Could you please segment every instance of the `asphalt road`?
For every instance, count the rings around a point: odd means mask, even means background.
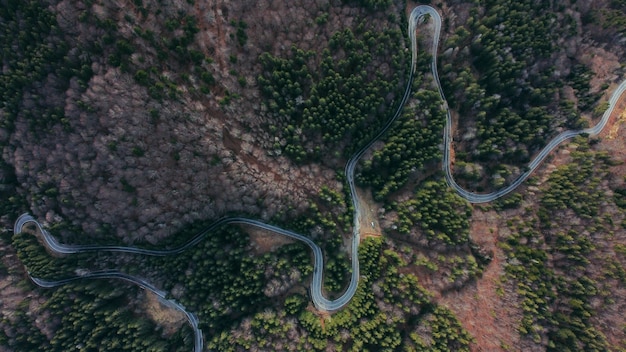
[[[70,254],[86,252],[118,252],[157,256],[176,255],[198,244],[208,234],[220,226],[231,224],[243,224],[257,227],[304,242],[310,247],[314,257],[312,282],[310,287],[312,300],[317,309],[325,311],[333,311],[341,308],[349,302],[355,294],[359,280],[358,246],[360,241],[360,220],[361,212],[354,181],[355,168],[360,159],[373,143],[382,137],[400,115],[405,104],[411,94],[412,83],[415,71],[417,48],[415,31],[417,24],[426,19],[434,21],[431,70],[437,84],[441,98],[447,114],[447,121],[443,132],[444,150],[442,166],[446,176],[447,183],[461,196],[472,203],[482,203],[492,201],[509,193],[520,185],[560,143],[581,134],[596,135],[600,133],[606,124],[619,98],[626,90],[626,81],[619,85],[609,101],[609,107],[598,124],[591,128],[575,131],[565,131],[550,141],[528,165],[528,169],[511,184],[495,192],[482,194],[467,191],[456,183],[451,173],[450,158],[452,145],[451,116],[439,79],[437,68],[437,55],[441,26],[441,18],[438,12],[430,6],[419,5],[410,14],[408,31],[411,43],[412,57],[409,77],[404,94],[397,110],[373,139],[353,155],[346,164],[345,172],[350,190],[354,213],[353,234],[351,244],[351,280],[345,292],[336,300],[330,300],[323,296],[323,270],[324,266],[322,250],[309,237],[256,220],[238,217],[220,219],[211,225],[186,243],[176,248],[161,250],[152,250],[135,247],[119,246],[73,245],[59,243],[57,239],[50,235],[30,214],[22,214],[14,224],[14,233],[19,233],[27,223],[33,223],[38,227],[45,245],[51,251],[58,254]],[[201,351],[203,347],[202,331],[198,327],[198,321],[194,314],[187,311],[183,306],[171,299],[167,299],[166,293],[141,278],[116,271],[100,271],[62,280],[45,280],[30,276],[33,282],[42,287],[56,287],[73,281],[85,279],[120,279],[130,282],[154,293],[167,305],[184,313],[195,334],[195,351]]]

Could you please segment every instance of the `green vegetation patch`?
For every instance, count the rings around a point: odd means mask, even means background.
[[[604,247],[603,234],[611,234],[612,220],[605,217],[599,218],[601,202],[606,200],[600,181],[607,174],[610,161],[606,153],[591,151],[584,141],[577,139],[577,151],[572,152],[572,162],[559,167],[551,175],[543,188],[544,192],[537,210],[527,209],[523,219],[517,218],[509,222],[512,233],[501,245],[507,255],[506,276],[513,281],[520,296],[523,315],[519,329],[522,334],[530,337],[537,343],[545,342],[548,351],[566,351],[581,350],[600,351],[608,348],[606,339],[594,321],[599,307],[593,307],[591,302],[603,297],[609,302],[610,291],[606,288],[613,278],[619,280],[624,267],[611,255],[597,255],[598,245]]]
[[[344,146],[344,156],[348,156],[371,138],[389,116],[390,101],[385,99],[390,93],[397,92],[399,87],[399,74],[382,73],[379,69],[381,62],[391,62],[392,72],[405,72],[402,32],[398,29],[388,29],[378,32],[367,29],[365,24],[361,24],[355,30],[345,29],[334,34],[329,42],[329,46],[318,54],[312,51],[306,52],[293,46],[290,58],[281,58],[265,53],[259,57],[265,71],[257,79],[267,101],[267,105],[276,125],[269,129],[285,139],[285,146],[275,145],[296,161],[301,162],[312,158],[319,160],[322,155],[338,155],[339,145]],[[314,64],[319,61],[319,68]]]
[[[414,226],[422,230],[429,239],[444,243],[448,245],[455,245],[466,244],[469,239],[469,219],[471,215],[471,208],[468,203],[447,186],[444,179],[426,181],[417,188],[413,198],[397,205],[398,219],[398,232],[405,234],[409,234]]]
[[[359,257],[363,276],[354,297],[346,307],[329,317],[317,315],[310,309],[306,309],[301,295],[293,295],[287,298],[284,305],[266,309],[244,320],[244,324],[237,324],[229,331],[213,337],[207,347],[216,350],[230,350],[259,348],[273,350],[314,351],[331,350],[364,351],[422,350],[456,351],[468,351],[472,338],[462,327],[450,311],[431,302],[431,294],[421,286],[416,276],[407,272],[407,263],[380,238],[365,238],[360,247]]]
[[[161,328],[145,316],[138,316],[133,310],[136,304],[129,302],[129,297],[133,294],[137,294],[138,288],[115,281],[114,285],[101,279],[82,283],[69,284],[54,290],[51,297],[44,305],[44,309],[50,309],[54,318],[59,324],[50,342],[50,351],[71,351],[79,347],[86,350],[129,351],[188,351],[192,349],[193,339],[192,332],[186,325],[170,338],[163,337]]]
[[[68,278],[76,276],[76,270],[85,266],[93,266],[99,264],[92,254],[86,253],[55,257],[51,256],[46,250],[44,246],[40,243],[35,235],[25,232],[17,234],[13,234],[12,244],[15,249],[20,260],[34,277],[51,280]]]
[[[3,110],[1,120],[2,127],[12,130],[14,122],[19,113],[25,114],[32,126],[50,126],[63,120],[63,110],[59,107],[43,105],[37,95],[42,93],[35,87],[35,83],[43,81],[50,74],[64,82],[61,87],[69,85],[69,78],[76,75],[80,78],[80,82],[84,86],[92,74],[89,61],[83,60],[68,54],[69,48],[68,44],[61,39],[61,34],[54,14],[47,10],[46,5],[36,0],[23,1],[1,1],[0,6],[0,41],[3,45],[2,50],[2,57],[3,71],[0,77],[0,106]],[[33,103],[29,109],[22,109],[23,99],[30,99]]]
[[[457,161],[464,162],[482,163],[487,169],[489,176],[502,165],[522,166],[554,136],[558,128],[579,129],[587,124],[580,117],[580,113],[594,108],[601,93],[591,95],[589,82],[592,77],[590,69],[575,59],[570,58],[565,64],[553,61],[557,57],[564,56],[563,48],[556,43],[563,38],[572,38],[577,32],[577,24],[565,12],[565,6],[554,6],[547,2],[486,0],[477,2],[470,12],[470,19],[456,30],[457,34],[449,39],[445,46],[455,49],[450,55],[442,57],[441,81],[450,106],[459,113],[461,124],[458,140]],[[568,86],[575,90],[576,101],[568,101],[562,90]]]
[[[426,172],[426,165],[442,159],[440,147],[446,116],[442,108],[440,94],[428,83],[424,82],[423,73],[417,72],[412,85],[416,91],[412,94],[412,100],[404,109],[401,115],[383,138],[384,145],[381,149],[374,151],[372,159],[363,162],[363,167],[358,179],[360,183],[373,188],[375,200],[380,201],[406,184],[410,176],[416,172]],[[427,61],[428,57],[421,54],[419,61]]]

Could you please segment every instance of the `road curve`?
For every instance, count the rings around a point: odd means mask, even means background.
[[[199,321],[193,313],[187,311],[183,305],[171,299],[167,299],[164,291],[158,289],[154,286],[143,279],[117,271],[100,271],[98,272],[93,272],[67,279],[51,281],[30,276],[30,272],[28,273],[34,283],[41,287],[48,288],[57,287],[72,282],[85,279],[120,279],[131,283],[156,294],[161,302],[167,306],[177,310],[183,313],[187,321],[194,331],[194,351],[202,351],[203,347],[203,337],[202,332],[198,326]]]
[[[472,203],[486,203],[497,199],[513,191],[527,179],[554,149],[563,142],[576,136],[586,134],[592,136],[598,135],[605,127],[619,99],[626,90],[626,79],[618,86],[609,100],[609,106],[598,123],[594,126],[588,129],[563,131],[549,142],[535,157],[528,165],[527,170],[521,174],[509,185],[491,193],[475,193],[464,189],[454,181],[451,169],[452,135],[452,120],[450,111],[438,76],[437,61],[438,46],[442,20],[438,12],[430,6],[422,5],[416,7],[412,12],[409,26],[411,35],[414,35],[414,25],[427,14],[433,19],[435,27],[431,52],[432,57],[431,68],[441,98],[446,111],[447,119],[443,134],[444,148],[442,167],[446,178],[447,184],[452,188],[462,197]],[[412,37],[413,63],[415,60],[416,50],[414,37]]]
[[[443,134],[444,149],[442,166],[448,184],[462,197],[472,203],[482,203],[492,201],[509,193],[519,186],[558,145],[568,139],[581,134],[596,135],[600,133],[608,121],[617,101],[626,90],[626,81],[619,85],[609,101],[609,107],[598,124],[591,128],[580,130],[563,132],[549,142],[529,164],[527,170],[508,186],[491,193],[479,194],[465,190],[456,183],[451,172],[450,158],[452,141],[451,116],[438,76],[437,65],[437,53],[441,27],[441,18],[438,12],[430,6],[419,5],[411,13],[408,25],[412,56],[409,77],[404,94],[397,110],[378,133],[348,160],[345,169],[353,206],[353,234],[351,244],[351,260],[352,266],[351,279],[347,289],[340,297],[334,300],[327,299],[322,292],[324,263],[321,248],[309,238],[300,234],[252,219],[237,217],[220,219],[182,245],[171,249],[155,250],[123,246],[76,245],[61,244],[29,214],[22,214],[14,224],[14,233],[19,233],[27,223],[34,223],[38,228],[45,246],[51,251],[58,254],[67,254],[103,251],[129,253],[156,256],[165,256],[178,254],[198,244],[208,234],[220,226],[231,224],[243,224],[271,231],[303,242],[310,247],[314,257],[314,270],[310,289],[312,300],[318,310],[331,311],[339,309],[349,302],[356,292],[359,280],[358,246],[360,241],[360,218],[361,214],[354,181],[355,168],[358,162],[371,145],[385,133],[400,115],[405,104],[411,94],[412,83],[415,72],[417,46],[415,33],[417,24],[428,17],[434,21],[435,28],[433,38],[431,69],[447,114],[447,119]],[[202,331],[198,327],[198,319],[180,304],[166,298],[166,294],[143,279],[116,271],[91,272],[84,275],[62,280],[50,281],[30,276],[34,283],[43,287],[55,287],[74,281],[84,279],[120,279],[130,282],[154,293],[166,304],[184,313],[195,334],[195,351],[200,352],[203,347]]]
[[[354,154],[346,164],[345,171],[350,191],[353,208],[353,234],[351,242],[351,275],[350,282],[345,292],[335,300],[330,300],[323,296],[323,255],[319,246],[309,238],[300,234],[252,219],[238,217],[221,219],[212,224],[185,244],[172,249],[160,250],[152,250],[135,247],[119,246],[84,245],[74,245],[62,244],[39,224],[30,214],[22,214],[17,220],[14,227],[14,233],[19,233],[24,225],[29,222],[33,223],[38,227],[45,245],[48,249],[58,254],[67,254],[102,251],[117,252],[158,256],[165,256],[178,254],[198,244],[208,233],[221,226],[228,224],[242,224],[249,225],[274,232],[303,242],[311,248],[314,256],[314,269],[310,288],[312,300],[318,310],[333,311],[341,308],[347,304],[355,294],[359,280],[358,246],[360,242],[360,223],[361,211],[355,185],[354,176],[357,163],[368,149],[387,131],[400,115],[404,106],[410,95],[415,69],[415,58],[416,50],[415,29],[416,21],[421,16],[412,16],[409,22],[409,30],[413,56],[411,62],[411,67],[404,94],[397,109],[394,114],[371,140]],[[142,287],[150,289],[147,285]]]

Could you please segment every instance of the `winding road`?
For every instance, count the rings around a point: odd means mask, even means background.
[[[618,86],[609,101],[609,107],[598,124],[594,127],[581,130],[563,132],[549,142],[529,164],[527,171],[522,174],[511,184],[495,192],[483,194],[474,193],[464,189],[455,182],[451,172],[450,157],[452,149],[452,118],[439,80],[437,68],[437,53],[442,21],[438,12],[430,6],[420,5],[413,10],[408,21],[408,30],[411,43],[412,57],[409,77],[403,97],[395,113],[372,140],[355,153],[347,163],[345,169],[353,206],[353,234],[351,244],[351,280],[345,292],[336,300],[330,300],[323,296],[323,255],[319,246],[306,236],[252,219],[237,217],[220,219],[179,247],[163,250],[152,250],[133,247],[118,246],[74,245],[62,244],[46,230],[29,214],[22,214],[14,224],[14,233],[20,233],[27,223],[34,223],[38,228],[45,246],[52,252],[59,254],[67,254],[102,251],[130,253],[154,256],[165,256],[178,254],[198,244],[210,232],[221,226],[229,224],[245,224],[274,232],[303,242],[311,248],[314,258],[314,270],[310,289],[312,300],[318,310],[333,311],[341,308],[349,302],[356,292],[359,280],[358,246],[360,241],[360,223],[361,211],[355,186],[354,177],[356,165],[367,150],[387,131],[400,115],[406,102],[410,96],[415,70],[417,50],[416,35],[416,25],[429,17],[434,22],[431,69],[447,114],[447,120],[443,135],[444,150],[442,166],[448,184],[462,197],[472,203],[490,202],[511,192],[529,177],[546,157],[551,152],[561,143],[566,140],[582,134],[594,136],[600,133],[607,123],[618,100],[626,89],[626,80]],[[184,313],[195,334],[195,351],[202,351],[203,347],[202,331],[198,328],[198,321],[194,314],[189,312],[181,305],[166,297],[166,293],[140,278],[116,271],[89,272],[84,275],[56,281],[45,280],[30,276],[33,282],[42,287],[56,287],[73,281],[85,279],[121,279],[137,285],[156,294],[163,303]]]
[[[186,310],[184,306],[170,299],[167,299],[164,291],[160,290],[146,281],[140,278],[117,271],[103,271],[101,272],[93,272],[83,275],[61,280],[50,281],[30,276],[31,280],[40,287],[47,288],[57,287],[72,282],[84,279],[120,279],[136,285],[157,295],[160,301],[167,306],[180,311],[184,314],[187,321],[194,331],[194,351],[202,351],[203,347],[203,335],[198,326],[199,321],[194,314]]]

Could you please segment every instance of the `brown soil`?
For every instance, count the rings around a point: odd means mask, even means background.
[[[179,330],[185,322],[185,317],[182,313],[172,308],[165,306],[154,293],[145,290],[145,298],[143,306],[148,316],[152,320],[158,325],[163,328],[163,336],[170,336]]]
[[[620,114],[613,119],[612,120],[606,128],[607,128],[607,138],[608,140],[612,140],[616,138],[620,129],[621,125],[625,122],[626,122],[626,111],[622,110],[621,108],[620,113]]]
[[[279,247],[286,244],[290,244],[295,242],[295,240],[285,236],[279,235],[269,231],[250,226],[244,226],[245,230],[249,234],[253,249],[254,254],[262,254],[270,252],[275,250]]]
[[[368,237],[378,237],[382,236],[381,228],[378,219],[379,218],[378,211],[381,208],[379,204],[375,203],[372,197],[371,191],[367,190],[357,189],[357,196],[359,200],[360,207],[362,211],[360,220],[361,239]]]
[[[233,151],[237,154],[240,154],[242,148],[241,145],[241,141],[236,138],[231,134],[227,128],[223,127],[222,131],[223,137],[223,142],[225,147]]]
[[[474,209],[471,226],[471,232],[474,242],[486,250],[494,253],[493,259],[486,269],[481,278],[470,284],[460,291],[449,291],[438,299],[438,303],[451,309],[459,319],[464,327],[476,339],[471,351],[493,351],[504,350],[506,346],[518,346],[519,336],[516,329],[519,324],[521,314],[516,307],[514,294],[506,289],[501,282],[501,278],[504,272],[505,255],[497,246],[501,218],[494,211],[484,212],[479,209]]]
[[[602,85],[610,81],[616,77],[614,72],[620,68],[619,58],[613,53],[601,48],[594,48],[592,53],[587,53],[581,57],[590,67],[594,73],[594,75],[590,81],[591,89],[592,92],[600,91]],[[608,92],[612,92],[609,88]]]

